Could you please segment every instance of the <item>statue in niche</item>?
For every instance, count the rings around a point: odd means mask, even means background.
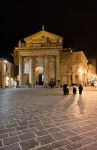
[[[47,40],[47,44],[51,44],[51,41],[49,37],[47,37],[46,40]]]
[[[21,41],[21,40],[19,40],[18,45],[20,48],[22,44]]]

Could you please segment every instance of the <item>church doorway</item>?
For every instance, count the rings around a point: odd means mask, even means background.
[[[43,85],[44,81],[44,76],[43,67],[37,67],[35,70],[35,75],[36,85]]]

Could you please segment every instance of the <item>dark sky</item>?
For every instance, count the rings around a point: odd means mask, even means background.
[[[11,58],[10,53],[14,53],[13,52],[14,47],[18,45],[17,44],[19,40],[41,30],[41,27],[44,23],[45,27],[45,30],[63,36],[64,40],[64,47],[70,47],[76,50],[83,50],[86,56],[89,57],[96,57],[97,60],[97,0],[91,0],[91,2],[88,0],[81,1],[77,0],[24,0],[3,0],[0,4],[0,57],[4,56],[10,58]]]

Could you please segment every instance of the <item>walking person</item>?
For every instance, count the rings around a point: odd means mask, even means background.
[[[51,80],[50,83],[50,87],[53,88],[53,84]]]
[[[73,94],[75,95],[77,91],[76,86],[76,84],[73,84]]]
[[[69,93],[69,89],[67,83],[64,83],[63,88],[64,95],[70,94]]]
[[[80,83],[78,87],[79,91],[79,94],[82,95],[83,87]]]
[[[67,83],[67,93],[69,96],[69,85]]]

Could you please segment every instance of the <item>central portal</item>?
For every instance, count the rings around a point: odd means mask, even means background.
[[[43,85],[44,81],[44,76],[43,67],[37,67],[35,70],[35,75],[36,85]]]

